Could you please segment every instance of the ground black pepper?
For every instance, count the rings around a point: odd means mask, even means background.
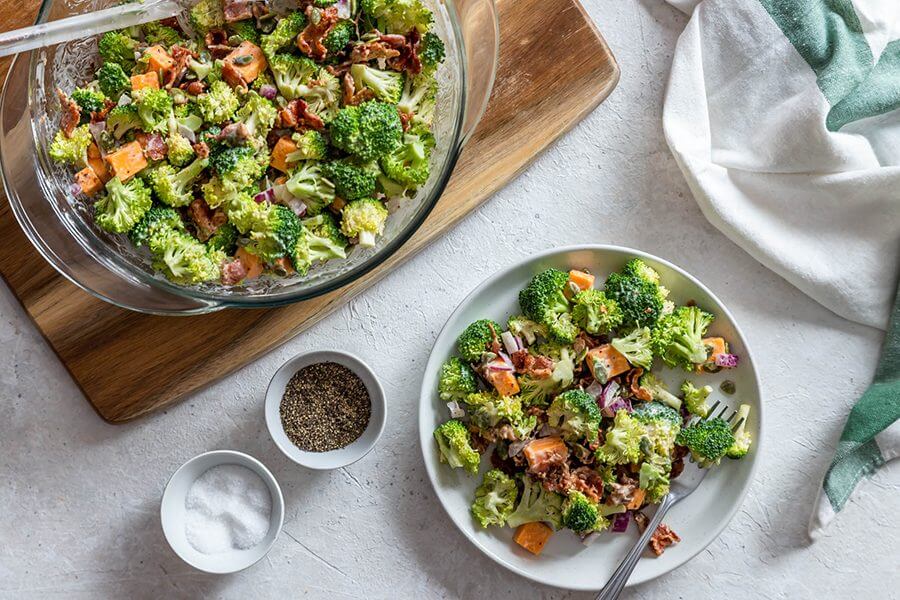
[[[297,447],[305,451],[322,452],[343,448],[360,437],[368,424],[371,414],[371,399],[363,382],[354,372],[342,365],[332,362],[324,362],[307,366],[296,372],[287,385],[280,406],[280,417],[286,435]]]

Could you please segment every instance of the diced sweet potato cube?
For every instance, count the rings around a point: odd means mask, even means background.
[[[88,196],[92,196],[102,189],[104,184],[96,174],[92,168],[88,166],[79,171],[75,175],[75,180],[84,194]]]
[[[524,523],[518,527],[514,536],[514,541],[523,548],[535,555],[539,555],[546,543],[552,535],[553,531],[549,526],[542,522]]]
[[[272,150],[270,157],[270,166],[282,172],[288,172],[290,167],[286,159],[287,155],[297,150],[297,146],[290,137],[284,136],[279,138]]]
[[[568,455],[568,449],[562,439],[556,435],[532,440],[523,450],[524,454],[529,466],[532,470],[539,471],[542,464],[549,462],[560,462],[565,460]]]
[[[520,389],[514,373],[511,371],[491,370],[488,365],[487,375],[487,379],[501,396],[512,396],[518,393]],[[504,360],[497,359],[498,364],[505,366]]]
[[[114,176],[125,182],[137,173],[144,169],[148,164],[140,144],[138,141],[133,141],[126,144],[116,151],[107,155],[106,160]]]
[[[250,41],[243,41],[240,45],[229,53],[223,60],[222,76],[231,87],[247,86],[259,76],[267,67],[267,62],[261,49]]]
[[[723,337],[710,337],[702,339],[702,343],[708,348],[712,348],[708,355],[712,359],[718,354],[728,354],[728,346]]]
[[[99,149],[95,143],[92,143],[88,148],[88,165],[92,168],[94,173],[104,184],[111,178],[107,166],[102,157]]]
[[[158,74],[154,71],[149,71],[143,74],[133,75],[130,78],[133,91],[146,88],[160,89],[159,78]]]
[[[627,359],[610,344],[604,344],[588,351],[586,359],[589,369],[596,380],[602,383],[606,383],[611,378],[628,371],[630,367]]]
[[[263,264],[259,257],[248,252],[242,247],[236,251],[235,256],[244,266],[247,272],[245,279],[249,280],[259,277],[263,271]]]
[[[626,506],[626,510],[636,510],[640,508],[644,501],[647,492],[643,489],[639,488],[634,491],[634,495],[631,500]]]
[[[569,270],[569,281],[579,288],[581,290],[585,290],[593,288],[595,279],[594,275],[578,270]]]
[[[148,58],[148,71],[161,74],[169,70],[174,65],[174,61],[161,45],[155,45],[148,48],[144,53]]]

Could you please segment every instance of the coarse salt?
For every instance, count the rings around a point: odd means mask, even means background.
[[[272,506],[271,496],[267,485],[255,472],[243,466],[231,464],[210,468],[194,481],[189,490],[185,502],[186,513],[185,530],[187,540],[194,549],[205,554],[217,554],[235,550],[244,550],[254,547],[264,540],[269,530]]]

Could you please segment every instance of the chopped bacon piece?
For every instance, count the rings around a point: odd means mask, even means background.
[[[192,144],[192,148],[198,158],[208,158],[210,151],[209,147],[206,142],[200,142]]]
[[[70,137],[75,128],[78,126],[80,119],[80,109],[77,103],[66,95],[63,91],[57,88],[57,94],[61,107],[62,114],[61,115],[60,127],[66,137]]]
[[[221,283],[224,285],[235,285],[242,281],[246,277],[248,273],[246,268],[240,260],[237,259],[224,262],[221,267]]]
[[[253,18],[253,2],[250,0],[224,0],[223,5],[223,9],[225,21],[229,23]]]
[[[373,41],[369,42],[363,42],[354,44],[349,57],[349,63],[362,63],[377,59],[390,59],[398,57],[402,54],[398,49],[391,47],[383,41]]]
[[[202,241],[208,240],[215,232],[220,227],[228,220],[225,214],[221,209],[211,209],[207,203],[202,199],[198,198],[193,200],[189,206],[188,211],[189,215],[196,226],[198,238]]]
[[[365,101],[370,100],[374,98],[374,92],[369,88],[364,88],[358,92],[355,91],[355,84],[352,77],[349,73],[345,73],[342,81],[343,99],[344,106],[354,105],[358,105]]]
[[[656,556],[660,556],[668,547],[681,541],[680,537],[665,524],[660,524],[650,538],[649,546],[651,550]]]
[[[110,110],[116,106],[115,102],[108,99],[104,99],[104,106],[102,110],[98,112],[91,112],[91,123],[97,123],[105,120]]]
[[[640,379],[644,372],[643,368],[635,367],[625,374],[625,381],[633,396],[641,400],[648,402],[652,400],[652,396],[649,390],[640,386]]]
[[[536,356],[523,349],[513,353],[510,357],[517,372],[523,374],[527,374],[536,379],[545,379],[551,376],[553,370],[554,364],[553,360],[545,356]]]
[[[421,61],[418,55],[421,41],[421,36],[416,28],[412,28],[406,36],[392,35],[382,35],[379,40],[389,44],[397,51],[398,55],[388,61],[388,65],[393,69],[399,71],[405,71],[414,75],[420,73],[422,69]]]
[[[312,128],[320,131],[325,129],[324,121],[317,115],[309,110],[308,104],[303,99],[294,99],[287,104],[278,114],[276,121],[276,128],[300,129],[305,128]]]
[[[398,112],[402,126],[403,132],[407,132],[410,127],[410,123],[414,115],[412,113],[408,113],[398,109]]]
[[[491,351],[495,354],[499,354],[503,349],[499,339],[496,331],[492,324],[488,323],[488,326],[491,333]]]
[[[169,50],[173,60],[173,66],[165,73],[163,82],[165,88],[170,89],[180,83],[187,71],[189,62],[193,58],[197,58],[197,54],[191,50],[174,44]]]
[[[318,9],[310,4],[306,9],[306,15],[308,19],[308,24],[297,38],[296,46],[305,54],[316,60],[324,60],[328,53],[327,49],[323,44],[323,40],[334,26],[338,19],[337,8],[333,6],[323,9]]]
[[[182,88],[188,94],[193,96],[197,96],[203,93],[206,89],[206,85],[204,82],[195,80],[182,84]]]
[[[160,134],[154,133],[139,133],[135,135],[135,139],[139,142],[146,157],[152,160],[161,160],[167,156],[168,148],[164,139]]]
[[[225,126],[214,138],[218,141],[224,141],[233,146],[238,145],[250,138],[251,134],[249,130],[244,123],[241,122],[237,123],[231,123]]]
[[[183,34],[183,30],[181,26],[176,17],[171,17],[160,20],[160,24],[174,29],[179,32]]]
[[[610,493],[609,502],[614,505],[627,505],[633,500],[637,485],[633,483],[611,483],[612,492]]]
[[[594,502],[600,502],[603,496],[604,486],[603,480],[599,473],[590,467],[582,466],[572,471],[570,480],[571,488],[581,492]]]
[[[229,54],[233,49],[227,42],[228,38],[227,32],[222,29],[212,29],[205,35],[205,44],[211,55],[215,58],[223,58]]]

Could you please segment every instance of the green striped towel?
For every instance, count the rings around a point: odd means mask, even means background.
[[[845,505],[861,479],[870,475],[887,461],[900,456],[900,290],[898,290],[890,325],[885,340],[880,361],[871,385],[852,409],[843,431],[833,460],[825,477],[810,524],[810,534],[815,538]]]
[[[875,380],[851,412],[824,482],[810,526],[810,534],[816,534],[844,507],[860,480],[900,453],[900,297],[891,302],[898,293],[897,268],[900,263],[900,0],[667,0],[692,17],[678,41],[665,100],[663,123],[666,139],[700,207],[711,222],[754,257],[840,316],[884,330],[891,323]]]

